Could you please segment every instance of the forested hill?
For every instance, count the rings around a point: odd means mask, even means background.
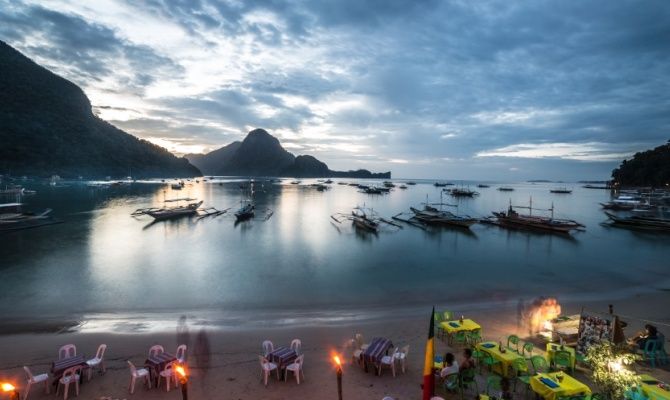
[[[670,140],[665,144],[657,147],[651,150],[636,153],[632,159],[623,161],[619,168],[614,169],[612,173],[612,177],[615,183],[624,186],[642,186],[665,187],[670,183]]]
[[[0,174],[47,176],[55,174],[65,177],[83,176],[89,178],[109,176],[124,177],[132,173],[133,177],[183,177],[200,175],[200,171],[184,158],[178,158],[163,148],[129,134],[96,117],[92,112],[89,100],[78,86],[38,65],[4,42],[0,41]]]

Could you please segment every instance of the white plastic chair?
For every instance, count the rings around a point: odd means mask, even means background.
[[[294,362],[286,366],[286,371],[284,375],[285,377],[285,382],[287,379],[288,371],[292,371],[296,379],[297,384],[300,384],[300,376],[301,372],[304,380],[303,364],[304,364],[304,355],[299,355],[294,361]]]
[[[56,394],[57,396],[61,385],[64,387],[64,400],[67,400],[69,391],[69,385],[74,383],[76,396],[80,395],[79,394],[79,383],[82,366],[75,366],[65,370],[61,378],[59,379]]]
[[[272,370],[275,370],[277,375],[277,379],[279,379],[279,370],[277,365],[273,363],[268,361],[266,357],[262,356],[259,356],[259,360],[261,368],[263,380],[264,380],[264,385],[267,386],[268,378]]]
[[[131,394],[133,394],[136,381],[139,378],[144,378],[146,386],[147,384],[150,390],[151,388],[151,383],[150,374],[148,370],[144,368],[137,369],[132,362],[128,360],[127,362],[130,368],[131,378],[129,386],[129,390]]]
[[[177,361],[181,364],[185,364],[187,360],[187,353],[186,355],[187,349],[187,345],[183,344],[177,347],[176,351],[176,355]]]
[[[395,359],[399,361],[401,366],[402,371],[403,375],[405,373],[406,361],[408,354],[410,345],[406,345],[399,351],[395,354]]]
[[[295,339],[291,341],[290,348],[296,352],[296,354],[300,355],[301,349],[301,340],[299,339]]]
[[[351,358],[352,365],[355,361],[356,362],[360,364],[361,360],[361,356],[363,353],[362,349],[357,345],[356,339],[351,339],[347,342],[346,346],[351,348],[352,352],[352,360]]]
[[[356,343],[359,349],[360,348],[364,353],[367,348],[368,348],[369,344],[362,343],[364,342],[364,340],[363,335],[359,333],[356,333],[355,336]]]
[[[390,367],[392,371],[393,376],[394,378],[396,374],[395,371],[395,364],[396,354],[398,350],[397,348],[394,348],[391,353],[391,355],[386,355],[382,357],[380,363],[378,367],[378,375],[381,375],[382,368],[385,366],[389,366]]]
[[[272,342],[270,340],[266,340],[262,342],[263,353],[266,358],[270,353],[274,351],[274,347]]]
[[[95,367],[100,367],[103,374],[106,370],[104,363],[103,357],[106,350],[107,344],[101,344],[98,348],[95,357],[86,361],[88,367],[88,380],[91,381],[92,372]]]
[[[60,360],[76,356],[76,346],[73,344],[68,344],[61,346],[59,350],[59,360]]]
[[[150,348],[149,353],[149,357],[153,357],[152,356],[164,353],[164,349],[163,346],[159,345],[154,345]]]
[[[26,373],[28,379],[25,391],[25,395],[24,400],[27,400],[30,389],[33,384],[38,384],[44,381],[45,385],[45,390],[48,395],[50,392],[49,377],[47,373],[37,375],[33,375],[29,368],[27,366],[23,366],[24,370]]]
[[[174,386],[177,387],[177,380],[176,371],[174,370],[175,366],[175,362],[169,362],[165,367],[159,374],[158,380],[157,387],[160,387],[161,378],[164,378],[166,382],[166,391],[169,392],[170,390],[170,381],[173,380],[174,382]]]

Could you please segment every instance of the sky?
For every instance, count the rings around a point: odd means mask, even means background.
[[[313,155],[337,170],[364,168],[376,171],[393,171],[393,177],[508,180],[544,179],[571,180],[606,179],[623,158],[670,140],[670,0],[533,1],[334,0],[312,1],[260,0],[256,1],[160,0],[132,1],[0,0],[0,38],[32,59],[83,88],[97,115],[130,133],[165,147],[177,154],[207,152],[244,137],[253,128],[263,128],[279,138],[289,152]]]

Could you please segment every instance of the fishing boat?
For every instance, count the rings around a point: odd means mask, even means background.
[[[445,189],[451,196],[456,197],[473,197],[479,195],[479,193],[475,191],[468,189],[459,188],[455,188],[450,190]]]
[[[426,203],[423,210],[412,207],[409,209],[414,213],[414,217],[425,224],[434,225],[448,225],[468,228],[477,222],[477,219],[467,216],[460,216],[447,211],[438,209]]]
[[[496,219],[496,224],[505,227],[534,230],[546,231],[560,233],[569,233],[574,230],[578,230],[585,226],[575,221],[567,219],[560,219],[554,218],[554,210],[553,203],[551,208],[546,210],[542,210],[532,207],[532,197],[528,206],[514,206],[510,203],[507,211],[497,212],[492,213]],[[532,215],[533,210],[540,211],[551,211],[551,217]],[[514,208],[528,209],[530,213],[526,215],[518,213]]]
[[[331,184],[334,182],[330,179],[328,179],[323,183],[327,184]]]
[[[360,185],[361,191],[362,193],[371,194],[382,194],[383,192],[382,188],[377,187],[373,186],[368,186]]]
[[[628,211],[632,210],[636,207],[644,204],[637,196],[631,195],[622,195],[617,198],[609,202],[605,203],[600,203],[604,210],[605,209],[619,211]]]
[[[608,186],[598,185],[587,184],[581,187],[589,189],[609,189],[609,187]]]
[[[20,186],[16,185],[10,185],[5,187],[5,189],[0,189],[0,195],[19,195],[19,196],[24,194],[24,190],[25,189]]]
[[[251,200],[245,200],[247,201],[242,201],[242,205],[234,214],[236,218],[236,221],[241,221],[249,219],[254,217],[255,213],[255,207]]]
[[[302,182],[299,180],[293,180],[295,181],[291,181],[290,184],[294,185],[298,185]]]
[[[488,188],[491,186],[484,184],[478,184],[477,187],[480,188]]]
[[[396,187],[396,185],[389,181],[384,181],[383,183],[384,187],[388,188],[392,188]]]
[[[551,194],[552,193],[561,194],[571,194],[572,192],[572,190],[565,187],[561,187],[563,188],[558,188],[550,189]]]
[[[180,198],[176,199],[165,200],[164,203],[177,203],[177,206],[151,209],[146,209],[140,214],[148,214],[156,220],[162,220],[173,219],[196,214],[198,209],[203,202],[204,201],[194,201],[197,199],[185,198]],[[186,205],[179,205],[181,201],[188,202]],[[139,215],[134,213],[133,213],[135,215]]]
[[[371,218],[370,219],[363,208],[357,208],[352,211],[351,219],[353,224],[357,228],[375,233],[377,233],[379,229],[379,222]]]
[[[63,222],[52,218],[49,214],[53,211],[50,209],[46,209],[40,213],[26,212],[22,210],[23,203],[17,202],[11,203],[0,204],[0,232],[26,229]]]
[[[435,182],[434,185],[436,187],[445,187],[449,184],[442,182]]]
[[[604,212],[614,224],[629,228],[662,231],[670,232],[670,219],[647,216],[631,215],[633,216],[622,217],[606,211]]]
[[[180,190],[184,187],[184,183],[183,181],[179,181],[179,182],[171,184],[171,189],[176,190]]]
[[[409,181],[405,183],[407,184],[405,185],[416,185],[416,182],[411,181]]]
[[[398,187],[401,189],[407,189],[407,186],[404,184],[402,184]]]
[[[510,187],[508,187],[502,186],[504,187],[499,187],[498,190],[501,191],[506,191],[506,192],[510,191],[514,191],[514,188]]]
[[[383,224],[393,229],[398,228],[402,228],[402,226],[390,220],[384,218],[380,216],[371,209],[363,207],[355,207],[349,214],[339,213],[331,215],[332,219],[340,225],[344,220],[348,220],[352,221],[352,225],[358,230],[376,234],[379,232]]]

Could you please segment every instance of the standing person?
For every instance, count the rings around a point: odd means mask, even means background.
[[[196,361],[196,365],[201,375],[201,384],[204,390],[205,384],[205,379],[207,375],[208,371],[210,367],[210,345],[208,336],[204,327],[198,333],[195,340],[194,350],[194,354]]]

